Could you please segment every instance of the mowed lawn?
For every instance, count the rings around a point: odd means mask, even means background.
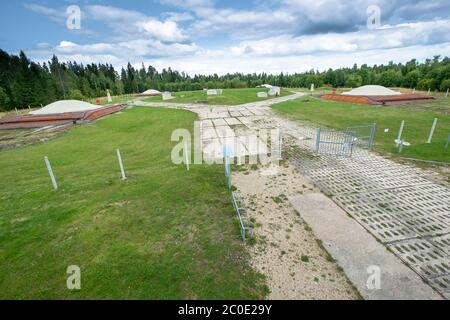
[[[192,129],[196,115],[186,111],[138,107],[99,121],[94,124],[77,127],[58,139],[23,148],[0,152],[0,299],[244,299],[263,298],[267,292],[263,277],[249,267],[244,247],[240,239],[233,209],[221,166],[193,165],[188,173],[185,167],[172,164],[170,156],[174,143],[170,141],[172,131],[178,128]],[[70,264],[81,267],[81,291],[71,291],[66,288],[67,268]],[[43,156],[49,156],[61,189],[54,191],[44,164]],[[122,182],[115,151],[120,147],[128,179]]]
[[[256,97],[258,92],[267,92],[270,90],[263,88],[251,88],[247,89],[224,89],[223,94],[219,95],[207,96],[206,91],[193,91],[175,92],[171,94],[176,98],[166,102],[181,103],[206,103],[212,105],[238,105],[258,101],[262,101],[275,98],[276,97],[260,98]],[[162,96],[152,97],[143,100],[147,102],[162,102]],[[292,94],[289,90],[281,89],[281,96],[284,96]]]
[[[450,149],[443,148],[450,132],[450,115],[442,110],[444,106],[442,101],[438,101],[439,107],[435,109],[427,103],[425,108],[419,108],[420,104],[409,107],[392,106],[384,107],[351,104],[324,100],[308,96],[300,99],[279,104],[273,106],[273,108],[290,115],[296,119],[306,121],[319,126],[345,130],[348,126],[377,124],[375,140],[375,150],[389,153],[393,155],[399,155],[395,144],[402,120],[406,120],[402,138],[412,144],[408,147],[404,147],[401,157],[406,157],[427,160],[450,162]],[[428,137],[435,117],[438,118],[438,124],[431,144],[427,144]],[[450,98],[446,106],[450,112]],[[385,129],[390,129],[386,134]]]
[[[88,103],[95,104],[97,103],[97,99],[100,100],[100,105],[104,106],[107,105],[120,104],[124,104],[131,100],[135,99],[136,98],[132,95],[122,95],[120,96],[112,96],[112,102],[108,102],[108,101],[107,97],[103,97],[95,99],[91,99]]]

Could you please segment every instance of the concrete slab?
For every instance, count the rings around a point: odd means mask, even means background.
[[[238,119],[244,124],[249,124],[253,121],[251,121],[251,117],[239,117]]]
[[[292,204],[311,228],[318,239],[322,241],[325,248],[343,269],[348,277],[359,291],[364,298],[370,300],[439,300],[443,298],[421,279],[417,274],[402,263],[395,255],[390,252],[360,225],[350,217],[330,199],[321,193],[314,193],[293,197],[289,199]],[[381,284],[379,289],[369,289],[368,282],[373,271],[374,266],[381,271]]]
[[[227,122],[227,124],[231,126],[239,125],[243,124],[240,121],[235,118],[227,118],[223,119]]]
[[[227,124],[224,119],[220,118],[221,119],[214,119],[213,122],[215,126],[227,126]]]
[[[215,129],[211,127],[212,128],[205,128],[202,133],[202,139],[209,140],[209,139],[213,139],[217,138],[217,135]]]
[[[219,126],[221,127],[216,127],[217,135],[220,138],[234,137],[235,135],[234,131],[229,127],[227,126]]]
[[[208,113],[206,116],[207,119],[215,119],[220,118],[219,114],[217,113]]]
[[[210,140],[206,140],[202,141],[203,145],[203,155],[205,159],[218,159],[223,158],[223,146],[220,140],[218,139],[212,139]]]
[[[255,115],[250,111],[248,110],[245,110],[241,111],[241,114],[244,116],[251,116]]]
[[[204,120],[200,123],[202,123],[202,125],[204,128],[209,127],[213,127],[213,124],[211,120]]]
[[[221,112],[219,113],[218,113],[220,118],[226,118],[230,117],[230,114],[227,112]]]
[[[234,137],[230,137],[226,138],[222,138],[221,141],[223,144],[228,145],[231,157],[243,157],[247,155],[247,151],[245,147],[238,138]]]

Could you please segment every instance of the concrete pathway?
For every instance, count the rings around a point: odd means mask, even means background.
[[[360,225],[350,217],[330,199],[322,194],[313,193],[305,195],[293,197],[289,199],[292,204],[302,217],[312,229],[317,239],[321,240],[325,248],[344,270],[348,277],[365,299],[370,300],[414,300],[443,299],[431,287],[424,283],[416,273],[402,263],[395,255],[390,252]],[[379,278],[374,278],[379,275]]]
[[[308,178],[371,234],[376,239],[383,244],[418,275],[446,298],[450,298],[450,190],[448,185],[438,184],[419,168],[400,164],[359,148],[355,149],[352,157],[337,157],[314,154],[316,129],[310,126],[291,121],[270,108],[274,104],[299,98],[305,94],[299,93],[293,95],[235,106],[216,106],[185,104],[135,102],[135,104],[153,107],[166,107],[190,110],[198,114],[201,121],[201,133],[205,158],[222,158],[222,144],[233,144],[232,155],[240,158],[247,155],[265,155],[271,147],[267,140],[259,138],[261,130],[279,129],[287,142],[283,151],[286,156],[297,165],[303,175]],[[257,135],[257,143],[249,143],[248,137]],[[388,297],[397,296],[393,293]]]

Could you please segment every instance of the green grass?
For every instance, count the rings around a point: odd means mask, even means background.
[[[450,102],[439,100],[435,104],[431,103],[403,106],[377,107],[378,106],[357,105],[339,102],[327,101],[312,97],[306,97],[276,105],[272,108],[288,114],[296,119],[312,123],[318,126],[333,128],[341,130],[350,126],[377,123],[377,129],[375,139],[375,150],[394,155],[399,155],[395,143],[402,119],[406,122],[402,138],[413,145],[405,148],[400,156],[424,160],[450,162],[450,148],[446,150],[444,146],[450,131],[450,117],[448,113],[450,109]],[[426,144],[433,121],[437,117],[439,121],[431,144]],[[389,129],[388,134],[383,131]]]
[[[99,121],[94,124],[77,127],[58,139],[23,148],[0,152],[0,165],[2,172],[0,183],[0,299],[244,299],[263,298],[267,292],[263,277],[250,268],[241,242],[235,216],[221,166],[192,166],[188,173],[184,167],[171,164],[170,155],[174,143],[170,141],[172,131],[177,128],[193,129],[194,114],[186,111],[162,109],[135,108]],[[66,287],[66,270],[69,265],[78,265],[81,269],[82,291],[69,291]],[[44,155],[49,157],[60,186],[59,191],[53,191],[43,160]],[[122,182],[115,152],[116,147],[120,149],[129,180]]]
[[[251,102],[268,100],[275,97],[263,98],[257,98],[257,92],[267,92],[270,90],[263,88],[262,89],[256,88],[251,88],[249,89],[225,89],[223,95],[213,96],[207,96],[206,91],[196,91],[176,92],[171,94],[177,98],[166,102],[181,103],[206,103],[212,105],[237,105]],[[162,97],[152,97],[144,99],[143,101],[150,102],[162,102]],[[281,95],[285,96],[293,93],[282,88]]]
[[[123,95],[119,96],[113,96],[112,99],[112,103],[108,102],[107,97],[104,97],[98,98],[100,101],[100,105],[105,106],[105,105],[120,104],[125,103],[135,98],[133,95]],[[98,99],[91,99],[89,102],[93,104],[96,104],[96,100]]]

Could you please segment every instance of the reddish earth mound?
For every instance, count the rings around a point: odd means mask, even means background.
[[[124,105],[116,105],[114,106],[107,106],[95,110],[80,112],[73,112],[50,115],[34,115],[28,114],[26,115],[5,117],[0,119],[0,130],[30,128],[40,128],[48,126],[52,126],[73,123],[73,124],[80,123],[89,122],[120,111],[127,107]]]
[[[351,96],[336,94],[325,94],[320,97],[326,100],[331,100],[358,104],[381,105],[390,105],[403,103],[408,102],[412,102],[432,100],[435,98],[423,95],[415,94],[405,94],[393,96]]]

